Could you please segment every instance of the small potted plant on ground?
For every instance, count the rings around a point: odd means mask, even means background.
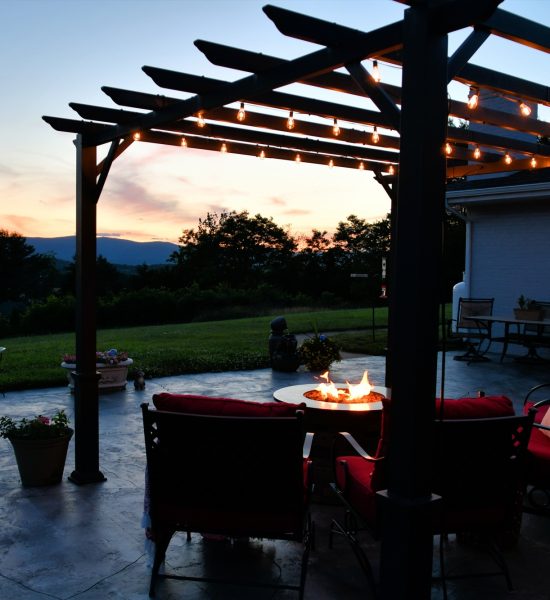
[[[536,301],[531,299],[527,298],[522,294],[517,300],[518,308],[514,308],[514,314],[516,319],[529,320],[538,320],[542,317],[542,312],[538,305]]]
[[[315,329],[314,335],[305,339],[300,348],[300,354],[303,362],[307,369],[311,371],[324,371],[328,370],[333,362],[341,360],[339,346],[332,340],[323,334],[319,334]]]
[[[39,415],[31,419],[25,418],[17,420],[7,416],[0,417],[0,437],[8,439],[13,446],[21,480],[23,486],[41,486],[61,483],[69,443],[74,431],[69,426],[69,420],[64,410],[60,410],[51,417]]]

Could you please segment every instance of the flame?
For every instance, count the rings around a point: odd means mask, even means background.
[[[340,402],[349,402],[369,395],[372,389],[372,387],[368,379],[368,371],[364,372],[361,382],[355,385],[345,382],[349,390],[339,389],[330,379],[328,370],[318,378],[326,380],[315,389],[321,393],[323,400],[326,400]]]

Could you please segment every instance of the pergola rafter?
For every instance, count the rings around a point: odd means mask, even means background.
[[[265,13],[282,33],[323,46],[291,61],[200,40],[195,43],[211,62],[248,73],[242,78],[231,82],[147,66],[142,69],[160,87],[193,96],[180,98],[109,87],[101,88],[122,109],[70,103],[83,120],[43,117],[54,129],[77,134],[77,367],[75,375],[75,470],[70,478],[79,484],[104,480],[99,468],[98,395],[95,356],[96,324],[95,317],[96,205],[115,159],[133,144],[137,133],[141,142],[181,146],[184,137],[188,148],[218,151],[223,141],[231,153],[254,156],[263,148],[267,157],[315,163],[370,170],[392,199],[392,238],[387,382],[392,388],[392,433],[384,529],[381,558],[381,598],[430,598],[432,543],[430,528],[432,503],[429,460],[437,369],[438,305],[446,179],[469,175],[533,169],[532,158],[536,158],[536,168],[550,167],[550,146],[539,139],[550,135],[549,123],[485,107],[470,110],[464,102],[448,99],[447,86],[451,80],[492,91],[505,97],[550,107],[550,92],[547,86],[469,63],[476,52],[493,34],[543,52],[550,52],[550,29],[497,8],[502,0],[408,0],[403,20],[367,33],[272,6],[263,7]],[[364,64],[370,58],[402,66],[402,87],[374,82]],[[290,94],[278,88],[297,83],[341,93],[341,103]],[[449,116],[495,125],[498,133],[487,133],[447,125]],[[446,33],[471,26],[474,30],[449,58]],[[245,102],[258,108],[248,110],[245,122],[238,122],[234,102]],[[373,102],[374,108],[351,106],[344,101],[350,94]],[[287,130],[286,116],[271,111],[296,111],[295,129]],[[396,133],[381,132],[376,144],[364,128],[376,126]],[[344,121],[337,137],[321,119]],[[442,153],[446,141],[456,143],[452,160]],[[104,159],[97,162],[97,146],[111,144]],[[472,144],[482,147],[482,156],[473,160],[470,154]],[[503,152],[515,153],[513,163],[507,166],[502,159]],[[388,165],[398,165],[396,177],[383,173]],[[196,124],[199,113],[207,121],[202,129]],[[533,136],[533,140],[515,138],[515,132]]]

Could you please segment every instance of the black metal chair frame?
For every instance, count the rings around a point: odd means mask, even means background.
[[[520,526],[522,494],[525,488],[524,467],[534,412],[530,411],[529,415],[480,419],[448,420],[437,420],[434,424],[435,442],[433,454],[434,468],[433,493],[441,498],[441,502],[436,503],[434,534],[439,534],[439,552],[440,576],[432,579],[441,583],[444,597],[447,598],[446,580],[473,577],[502,575],[505,579],[509,590],[513,589],[508,567],[494,536],[502,533],[502,526],[484,527],[478,523],[470,528],[458,530],[449,525],[449,520],[456,511],[489,509],[503,498],[507,498],[507,523],[512,529],[507,533],[516,534]],[[445,571],[444,548],[450,534],[474,534],[483,542],[500,571],[449,575]],[[372,595],[378,597],[377,584],[371,565],[356,536],[359,531],[366,531],[375,539],[380,539],[379,519],[374,523],[367,523],[346,498],[346,492],[333,483],[332,488],[345,508],[344,522],[332,520],[329,543],[332,547],[334,532],[344,535],[352,548],[365,575]],[[350,435],[346,434],[356,453],[369,461],[381,461],[383,457],[376,458],[368,455]],[[478,449],[472,456],[468,449],[473,447]],[[377,502],[378,511],[383,510],[383,503]]]
[[[490,347],[492,339],[491,335],[492,327],[492,322],[471,321],[468,316],[491,316],[494,302],[494,298],[459,298],[456,323],[456,327],[454,331],[452,329],[452,319],[449,323],[449,329],[448,336],[456,339],[461,338],[467,345],[467,351],[462,355],[458,355],[453,358],[456,360],[469,362],[467,363],[486,361],[491,360],[485,356]]]
[[[306,436],[303,429],[303,412],[297,411],[296,417],[237,417],[188,414],[154,410],[142,403],[146,452],[151,528],[156,547],[148,596],[154,597],[158,578],[199,581],[296,590],[303,599],[309,554],[313,544],[314,528],[309,511],[310,489],[304,490],[304,457],[311,445],[311,436]],[[185,576],[174,573],[159,573],[171,539],[176,531],[187,532],[188,541],[192,532],[217,534],[233,538],[252,537],[295,541],[303,545],[300,581],[298,585],[275,584],[252,580]]]
[[[528,491],[526,495],[527,502],[523,507],[524,512],[534,514],[550,517],[550,488],[546,488],[528,481]],[[543,383],[531,388],[524,398],[524,407],[532,395],[546,388],[550,391],[550,383]],[[548,397],[541,399],[534,403],[531,410],[535,413],[540,408],[550,405],[550,395]],[[534,422],[532,427],[543,430],[550,431],[550,427]],[[543,500],[538,500],[541,496]],[[550,437],[548,442],[550,445]]]

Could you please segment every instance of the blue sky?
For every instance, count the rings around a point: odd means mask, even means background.
[[[244,74],[211,65],[192,43],[196,39],[205,39],[290,59],[315,50],[316,46],[281,35],[261,10],[265,0],[0,0],[0,64],[2,71],[0,158],[0,227],[29,236],[73,235],[75,230],[75,153],[71,134],[57,133],[42,121],[42,115],[79,118],[67,105],[72,101],[113,107],[111,100],[100,91],[103,85],[171,95],[178,93],[161,90],[140,70],[144,64],[230,80],[241,78]],[[228,155],[135,143],[114,164],[98,206],[98,233],[142,241],[156,239],[176,241],[183,228],[192,227],[209,211],[244,210],[270,217],[295,234],[309,234],[313,228],[331,231],[351,213],[370,220],[383,217],[389,210],[389,201],[383,189],[365,172]],[[391,0],[272,0],[275,5],[367,31],[402,18],[404,6]],[[548,85],[550,57],[502,40],[490,39],[471,61]],[[506,0],[500,7],[550,26],[550,0]],[[399,84],[400,70],[382,65],[384,80]],[[450,89],[453,97],[464,100],[468,89],[457,84]],[[464,39],[464,32],[450,36],[450,52]],[[294,86],[293,93],[322,94],[312,88]],[[367,100],[349,98],[350,102],[369,107]],[[549,118],[543,110],[540,118]]]

